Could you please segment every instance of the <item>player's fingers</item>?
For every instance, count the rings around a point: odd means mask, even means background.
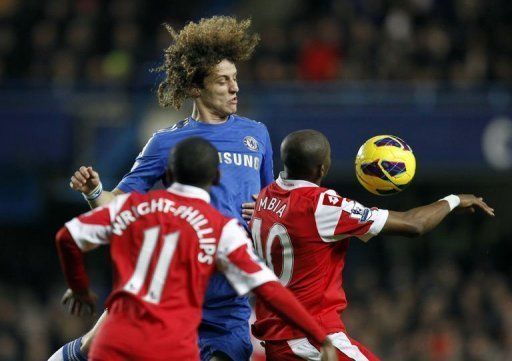
[[[242,209],[254,209],[255,207],[255,202],[246,202],[248,203],[243,203],[242,205]]]
[[[75,299],[73,299],[71,310],[70,314],[71,313],[73,315],[78,315],[77,313],[77,309],[79,305],[80,302]]]
[[[77,302],[77,304],[75,306],[75,314],[80,317],[82,316],[82,309],[84,308],[82,302]]]
[[[74,176],[72,176],[70,180],[70,184],[72,188],[76,190],[80,190],[80,189],[85,183],[79,180]]]
[[[61,299],[61,304],[65,306],[69,300],[72,295],[71,291],[68,288],[64,294]]]
[[[89,313],[90,315],[94,315],[96,311],[96,304],[95,300],[92,300],[90,304],[88,304]]]
[[[94,307],[90,305],[86,305],[86,314],[89,315],[93,315],[94,313]]]
[[[491,216],[495,216],[494,211],[494,209],[488,206],[483,200],[479,199],[479,201],[475,204],[486,213]]]
[[[83,174],[79,171],[76,171],[73,176],[81,185],[84,185],[86,183],[86,179]]]
[[[86,179],[90,178],[90,174],[88,168],[84,166],[81,166],[78,171],[82,176]]]
[[[66,309],[67,313],[72,314],[72,311],[74,303],[74,299],[70,299],[68,303],[67,304]]]
[[[91,167],[93,166],[90,166],[86,169],[88,169],[89,173],[91,176],[91,178],[99,178],[99,174]]]
[[[258,194],[253,194],[252,196],[255,201],[257,200],[258,196]]]

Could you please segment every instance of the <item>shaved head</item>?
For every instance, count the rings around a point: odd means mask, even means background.
[[[315,130],[307,129],[293,132],[284,139],[281,145],[281,158],[284,164],[285,170],[289,179],[300,179],[314,181],[321,180],[328,170],[330,166],[330,144],[326,137],[321,133]]]
[[[218,176],[218,169],[219,159],[217,149],[211,143],[204,139],[197,137],[192,137],[181,141],[172,149],[168,161],[168,169],[169,173],[168,177],[180,183],[204,188],[216,183]]]

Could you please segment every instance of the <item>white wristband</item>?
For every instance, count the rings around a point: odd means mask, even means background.
[[[456,195],[451,194],[441,199],[440,200],[440,201],[443,200],[448,202],[450,209],[450,211],[459,206],[460,202],[460,198]]]
[[[83,197],[88,201],[92,201],[96,199],[102,194],[103,190],[102,183],[100,182],[97,187],[89,193],[88,194],[82,193]]]

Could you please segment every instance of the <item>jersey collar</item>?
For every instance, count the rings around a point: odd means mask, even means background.
[[[234,114],[230,114],[226,120],[226,121],[220,123],[216,123],[212,124],[213,123],[206,123],[201,121],[195,120],[197,119],[192,118],[192,116],[188,117],[189,121],[192,122],[198,127],[208,128],[213,127],[224,127],[229,126],[233,123],[234,119]]]
[[[168,191],[175,194],[191,198],[196,198],[201,199],[209,203],[211,198],[208,192],[201,188],[189,185],[182,184],[175,181],[167,190]]]
[[[297,180],[285,179],[284,177],[284,173],[280,172],[279,176],[276,181],[277,185],[281,188],[287,190],[292,190],[297,188],[310,187],[318,187],[318,185],[314,183],[308,181],[302,180]]]

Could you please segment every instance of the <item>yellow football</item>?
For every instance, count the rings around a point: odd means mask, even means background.
[[[416,168],[416,160],[411,148],[405,141],[395,136],[389,135],[380,135],[371,138],[362,145],[357,153],[355,161],[355,168],[357,178],[364,188],[373,193],[379,195],[391,195],[400,192],[411,182],[414,177]]]

